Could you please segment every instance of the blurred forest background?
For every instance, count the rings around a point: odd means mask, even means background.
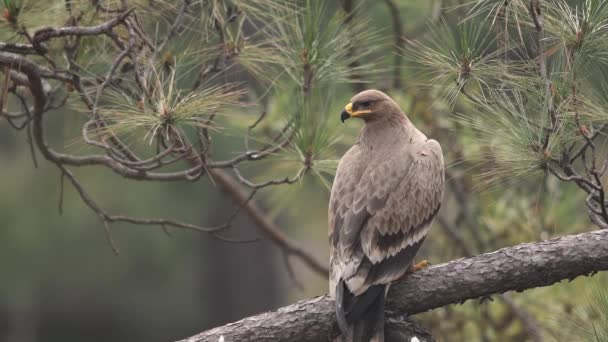
[[[521,151],[520,131],[503,131],[490,106],[474,106],[480,98],[499,96],[483,87],[498,89],[486,76],[512,85],[521,82],[534,87],[526,56],[500,48],[500,22],[512,35],[504,39],[521,42],[527,51],[534,51],[534,24],[527,12],[527,1],[472,1],[344,0],[340,1],[216,0],[189,2],[185,23],[157,54],[151,77],[184,90],[202,79],[207,91],[217,84],[236,84],[239,103],[220,103],[212,135],[214,159],[229,159],[245,151],[243,136],[263,112],[265,116],[252,131],[251,143],[264,143],[287,123],[294,122],[294,138],[270,158],[249,163],[241,170],[254,182],[280,177],[296,177],[297,182],[266,187],[256,193],[255,200],[287,235],[324,264],[328,258],[327,207],[332,176],[337,160],[355,140],[361,123],[340,124],[339,111],[359,89],[379,88],[393,97],[422,132],[442,143],[448,168],[446,196],[441,212],[418,256],[435,264],[508,246],[592,229],[582,190],[538,168]],[[286,267],[284,253],[260,232],[247,214],[240,212],[225,234],[235,240],[259,239],[255,242],[235,243],[221,241],[207,234],[155,226],[113,222],[111,235],[120,253],[115,255],[106,238],[103,224],[65,178],[62,215],[58,209],[61,190],[61,171],[37,152],[33,161],[27,130],[13,129],[6,118],[0,117],[0,341],[165,341],[183,338],[212,327],[327,292],[327,279],[292,255]],[[597,276],[439,309],[414,317],[440,341],[582,341],[585,332],[608,323],[600,300],[608,279],[605,273]],[[75,176],[99,205],[109,212],[148,218],[166,217],[211,227],[226,222],[236,204],[205,177],[195,182],[158,182],[126,180],[104,167],[73,168]],[[68,2],[84,27],[100,24],[118,15],[111,11],[127,3],[154,41],[170,30],[183,2],[178,0],[4,1],[0,30],[0,42],[28,44],[27,34],[47,26],[66,26]],[[48,142],[58,150],[76,154],[91,152],[80,135],[86,111],[74,90],[61,85],[56,96],[67,95],[65,106],[44,114]],[[569,26],[594,19],[608,26],[608,11],[602,1],[547,1],[547,34],[567,35]],[[101,107],[134,149],[149,147],[155,134],[144,122],[129,123],[119,112],[138,110],[118,87],[109,86]],[[594,113],[586,127],[599,127],[608,117],[604,73],[608,44],[598,38],[589,52],[600,65],[585,71],[594,92],[587,98]],[[107,38],[83,37],[78,61],[83,77],[104,76],[119,52]],[[477,65],[502,53],[521,62],[521,71],[510,74],[492,64],[477,74]],[[463,56],[470,58],[469,72],[449,71],[452,61]],[[48,43],[56,61],[63,63],[63,38]],[[20,110],[17,96],[9,95],[8,110]],[[597,17],[584,17],[588,6],[599,6]],[[115,27],[119,39],[127,39],[124,27]],[[185,112],[185,127],[193,116],[207,114]],[[495,150],[496,143],[515,147]],[[496,152],[491,161],[478,158]],[[315,75],[307,80],[307,64]],[[552,73],[565,74],[553,66]],[[493,134],[499,141],[487,142]]]

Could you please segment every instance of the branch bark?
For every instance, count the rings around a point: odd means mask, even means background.
[[[608,230],[601,230],[576,235],[572,235],[535,243],[526,243],[473,257],[459,259],[414,273],[393,284],[387,299],[387,321],[411,314],[415,314],[451,304],[462,303],[467,300],[510,291],[520,292],[532,288],[551,285],[565,279],[572,280],[579,276],[588,276],[600,271],[608,270]],[[218,341],[222,335],[225,342],[236,341],[328,341],[332,335],[334,320],[333,300],[326,295],[309,300],[301,301],[274,311],[265,313],[209,330],[181,341],[186,342]],[[391,327],[388,323],[386,329],[390,334]]]

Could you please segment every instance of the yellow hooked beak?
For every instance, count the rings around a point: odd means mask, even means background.
[[[341,113],[341,121],[343,122],[349,118],[353,117],[357,117],[366,114],[371,113],[371,110],[369,109],[360,110],[353,112],[352,107],[353,107],[352,103],[348,103],[345,107],[343,111]]]

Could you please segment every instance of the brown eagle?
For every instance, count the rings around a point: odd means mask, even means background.
[[[412,124],[393,99],[378,90],[366,90],[354,96],[341,113],[341,121],[351,118],[361,118],[365,123],[356,142],[341,159],[332,188],[329,209],[330,271],[330,295],[335,298],[337,321],[344,341],[384,341],[384,301],[391,282],[410,272],[429,263],[414,265],[413,258],[423,242],[442,201],[444,186],[444,163],[441,148],[437,141],[429,139]]]

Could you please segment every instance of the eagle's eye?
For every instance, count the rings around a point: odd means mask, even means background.
[[[358,108],[367,108],[371,107],[374,103],[375,102],[370,100],[368,101],[363,101],[359,103]]]

